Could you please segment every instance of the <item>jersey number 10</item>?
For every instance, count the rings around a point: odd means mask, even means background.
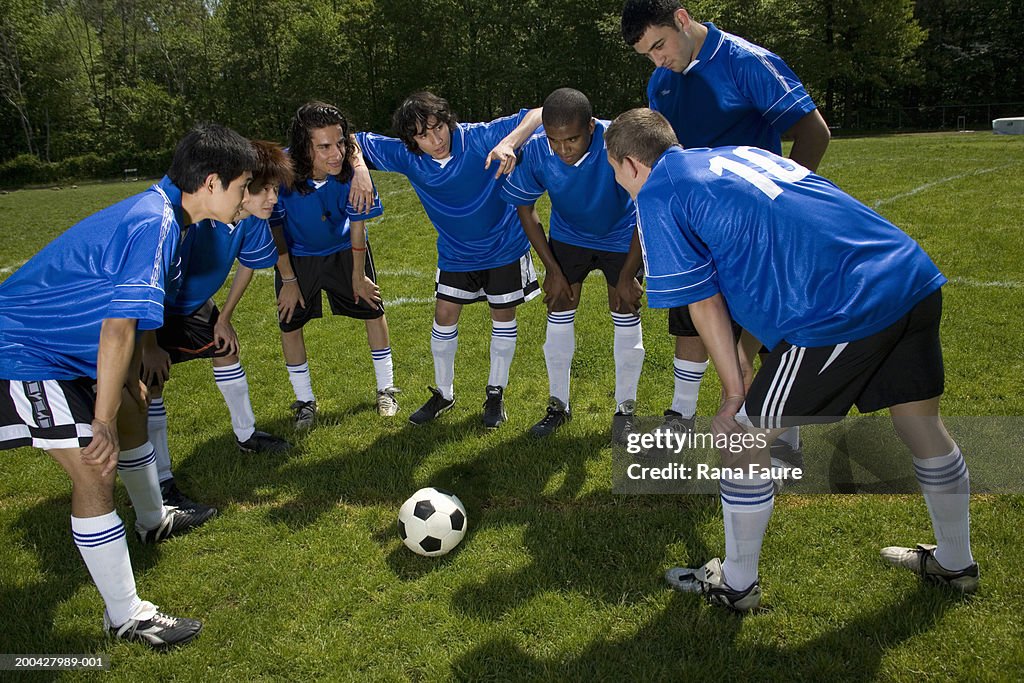
[[[784,191],[772,178],[791,183],[799,181],[809,174],[809,170],[790,160],[784,160],[793,167],[788,168],[776,162],[777,157],[773,158],[761,153],[752,147],[738,147],[730,153],[743,161],[721,156],[715,156],[710,159],[709,169],[721,178],[724,171],[730,171],[750,183],[772,200],[779,196]]]

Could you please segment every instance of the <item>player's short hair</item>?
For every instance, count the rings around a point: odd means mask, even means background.
[[[286,186],[291,187],[294,181],[295,174],[290,157],[279,144],[264,140],[252,140],[251,143],[256,153],[257,159],[257,164],[252,177],[251,187],[260,189],[267,185]]]
[[[406,146],[409,151],[418,155],[423,154],[415,140],[415,136],[423,133],[426,129],[427,123],[430,117],[434,117],[438,122],[447,125],[450,131],[454,131],[457,121],[447,100],[427,91],[422,91],[411,94],[394,112],[392,119],[392,126]]]
[[[343,183],[349,181],[353,175],[351,159],[356,149],[355,143],[351,140],[349,124],[346,118],[336,106],[318,101],[311,101],[300,106],[293,117],[289,129],[289,150],[295,174],[292,187],[302,195],[312,191],[307,182],[313,172],[311,131],[339,124],[345,147],[345,159],[337,179]]]
[[[204,123],[194,127],[177,144],[167,175],[174,184],[185,193],[194,193],[200,188],[210,174],[218,174],[224,189],[245,172],[253,170],[257,165],[256,153],[249,141],[234,130],[218,124]]]
[[[606,130],[604,137],[609,157],[619,163],[628,156],[633,158],[652,168],[664,152],[671,147],[679,144],[672,127],[662,114],[647,108],[636,108],[619,115]]]
[[[544,127],[562,127],[574,124],[588,125],[593,117],[591,102],[583,93],[572,88],[564,87],[555,90],[545,99],[543,105],[542,119]]]
[[[627,45],[634,46],[649,28],[659,26],[674,27],[674,13],[682,7],[677,0],[626,0],[622,10],[621,23],[622,36]]]

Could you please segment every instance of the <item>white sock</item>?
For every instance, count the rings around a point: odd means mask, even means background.
[[[759,558],[763,540],[774,505],[774,483],[769,479],[721,479],[720,484],[720,495],[722,503],[726,545],[726,556],[723,566],[723,575],[728,585],[735,590],[745,590],[757,580]]]
[[[617,406],[627,400],[635,401],[639,379],[645,355],[640,317],[633,314],[623,314],[612,312],[611,315],[614,326],[614,358],[616,373],[615,401]]]
[[[673,401],[671,409],[679,413],[684,417],[689,418],[695,415],[700,386],[705,372],[708,366],[708,360],[700,363],[674,358],[674,373],[675,377]]]
[[[964,569],[975,562],[970,549],[969,510],[970,482],[968,469],[959,449],[956,445],[951,453],[940,457],[924,459],[913,458],[914,469],[928,508],[936,538],[935,558],[941,566],[952,571]]]
[[[777,440],[785,443],[795,450],[800,448],[800,430],[799,426],[795,426],[788,429],[778,436]]]
[[[517,321],[501,322],[492,320],[492,333],[490,347],[490,370],[488,385],[492,386],[507,387],[510,367],[516,350],[517,334]]]
[[[543,348],[549,382],[549,395],[560,400],[568,407],[570,386],[571,364],[575,349],[575,340],[574,321],[576,309],[562,312],[548,312],[547,319],[546,338]]]
[[[391,346],[381,349],[371,349],[371,353],[378,391],[384,390],[394,386],[393,360]]]
[[[104,601],[111,625],[121,625],[130,619],[142,602],[137,593],[125,535],[125,526],[115,510],[101,516],[84,518],[70,517],[73,538],[92,578]]]
[[[214,365],[213,370],[216,384],[223,396],[228,408],[233,430],[239,442],[248,441],[255,431],[255,418],[251,404],[246,373],[239,362],[228,366],[218,367]]]
[[[458,345],[458,325],[444,326],[440,325],[435,321],[432,328],[431,337],[431,345],[435,374],[435,383],[445,399],[451,399],[454,395],[455,356]]]
[[[295,396],[298,401],[308,402],[315,400],[311,385],[308,361],[298,365],[286,365]]]
[[[173,477],[169,452],[167,425],[167,416],[163,398],[153,398],[148,409],[148,434],[150,442],[154,448],[158,472],[158,479],[161,483]]]
[[[148,441],[135,449],[121,450],[117,467],[118,473],[129,495],[136,513],[137,522],[146,529],[156,528],[164,517],[164,507],[157,473],[156,458],[153,445]]]

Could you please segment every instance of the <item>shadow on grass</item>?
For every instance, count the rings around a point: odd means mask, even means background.
[[[897,601],[854,619],[810,641],[793,645],[759,643],[751,645],[739,640],[738,635],[753,620],[772,617],[766,613],[742,617],[717,607],[704,606],[698,596],[676,595],[659,615],[640,629],[635,635],[621,640],[597,639],[572,659],[550,661],[534,657],[513,640],[494,640],[470,651],[452,662],[452,677],[458,680],[619,680],[625,678],[649,681],[698,679],[875,681],[885,652],[929,630],[958,599],[943,591],[923,584]]]

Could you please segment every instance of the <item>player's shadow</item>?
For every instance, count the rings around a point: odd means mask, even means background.
[[[20,539],[20,545],[36,556],[42,580],[21,585],[5,580],[0,588],[3,622],[2,651],[10,653],[81,653],[102,652],[107,645],[102,632],[102,600],[95,594],[95,617],[85,629],[70,629],[59,624],[58,613],[60,606],[73,598],[85,586],[93,585],[87,569],[72,539],[69,522],[70,499],[69,495],[45,500],[23,510],[12,526],[13,534]],[[133,569],[136,574],[151,567],[159,558],[159,547],[142,546],[134,537],[134,517],[123,489],[119,487],[115,494],[115,506],[125,525]],[[49,680],[49,672],[36,672]]]
[[[745,680],[871,681],[877,679],[881,662],[888,651],[932,628],[959,599],[943,590],[921,584],[892,603],[883,605],[809,641],[788,645],[794,635],[780,629],[775,636],[759,637],[754,645],[736,638],[746,621],[772,617],[755,613],[742,617],[717,607],[705,606],[696,595],[674,595],[662,612],[628,639],[599,637],[573,659],[546,660],[533,656],[511,639],[494,640],[472,650],[452,662],[452,679],[469,681],[486,680],[618,680],[625,676],[646,681],[700,680],[711,675],[718,679]]]

